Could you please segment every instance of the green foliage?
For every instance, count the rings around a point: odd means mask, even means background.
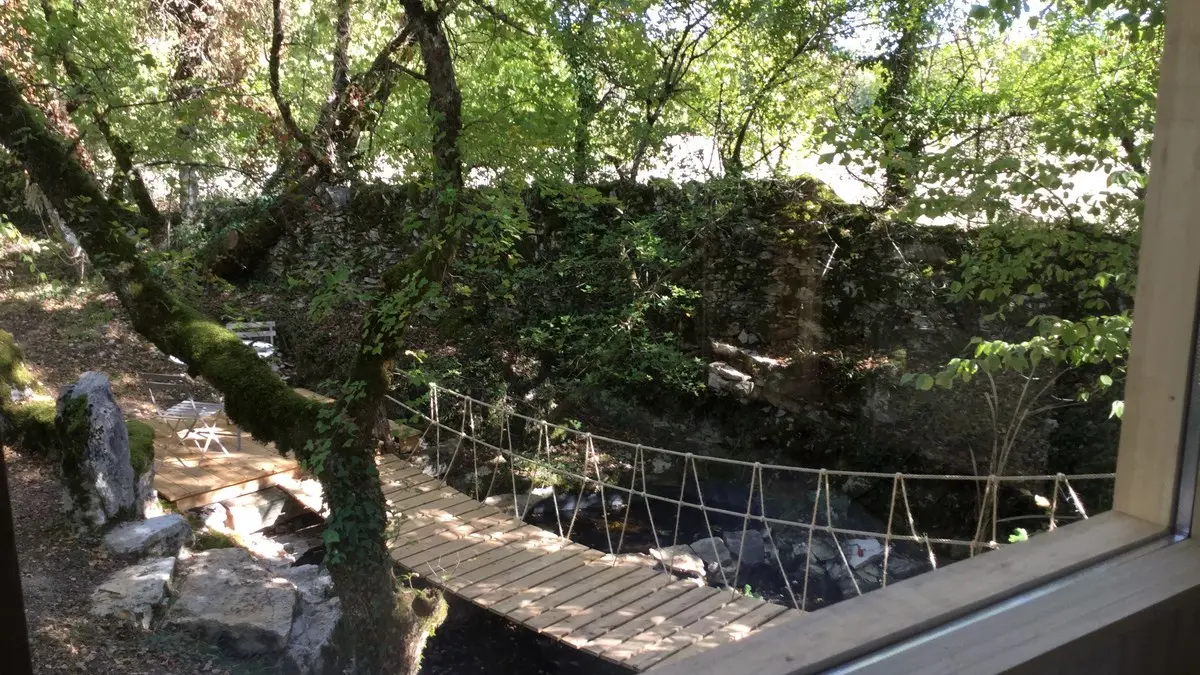
[[[126,424],[129,440],[131,464],[133,468],[135,476],[141,476],[152,466],[154,458],[154,442],[155,432],[153,427],[136,419],[127,419]]]
[[[1008,537],[1008,541],[1010,544],[1019,542],[1028,541],[1029,535],[1026,529],[1022,528],[1015,528],[1013,532]]]

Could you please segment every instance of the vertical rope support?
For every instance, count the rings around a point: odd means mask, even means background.
[[[478,469],[478,453],[477,432],[473,407],[468,403],[469,426],[470,432],[473,475],[474,497],[476,501],[480,501],[480,487]]]
[[[888,573],[893,526],[895,508],[901,475],[898,471],[893,480],[893,487],[890,501],[884,548],[884,554],[883,567],[881,581],[881,587],[886,589],[888,578]]]
[[[609,550],[609,553],[615,556],[617,551],[613,546],[611,535],[611,529],[608,517],[607,506],[603,477],[602,477],[598,458],[598,454],[595,449],[593,437],[589,434],[587,438],[588,451],[591,456],[596,475],[600,498],[605,532]],[[581,505],[576,505],[578,510]]]
[[[928,536],[923,536],[918,534],[916,529],[915,522],[907,493],[906,484],[903,476],[899,476],[901,493],[910,530],[911,535],[919,540],[923,539],[926,545],[928,555],[932,569],[937,569],[937,561],[930,542]]]
[[[843,564],[849,575],[857,595],[861,596],[862,592],[853,569],[849,562],[833,528],[832,517],[832,512],[830,500],[831,487],[829,483],[828,474],[825,474],[825,495],[827,518],[827,529],[834,542],[835,547],[838,551]]]
[[[686,479],[688,467],[692,461],[693,455],[687,452],[684,459],[680,483],[680,491],[678,499],[676,503],[676,510],[675,523],[672,538],[672,546],[678,545],[679,530],[680,526],[682,508],[684,500],[686,485]]]
[[[431,382],[429,385],[431,394],[430,404],[431,408],[431,415],[436,430],[435,435],[435,470],[440,476],[441,470],[441,431],[442,425],[440,419],[438,388],[436,384]]]
[[[454,452],[450,461],[445,468],[444,479],[448,479],[459,454],[463,446],[464,440],[467,437],[465,432],[467,418],[470,414],[471,403],[469,399],[466,402],[466,410],[464,414],[460,419],[460,427],[457,433],[457,440]]]
[[[1082,518],[1086,520],[1089,517],[1081,500],[1068,481],[1064,476],[1063,481],[1069,496],[1075,508]]]
[[[991,535],[990,547],[995,549],[998,539],[997,533],[998,521],[998,502],[999,482],[994,475],[988,477],[993,483],[992,494]]]
[[[705,523],[705,526],[714,557],[717,558],[716,563],[721,573],[721,577],[723,582],[727,587],[731,587],[725,570],[725,566],[721,564],[715,543],[711,540],[715,538],[707,512],[703,497],[703,492],[700,485],[696,463],[693,458],[692,464],[693,474],[699,506]]]
[[[1053,531],[1056,527],[1056,513],[1057,505],[1060,489],[1060,484],[1063,477],[1062,473],[1056,474],[1053,488],[1053,492],[1049,514],[1048,530]]]
[[[512,488],[513,500],[513,508],[515,517],[519,520],[523,520],[524,514],[520,511],[527,511],[529,500],[527,497],[525,510],[519,507],[515,472],[516,470],[516,461],[517,455],[513,452],[511,432],[511,427],[509,433],[509,470]],[[537,442],[540,448],[541,441],[539,437]]]
[[[653,510],[650,506],[650,502],[648,498],[645,501],[647,514],[651,530],[655,543],[655,548],[660,550],[663,548],[659,537],[658,529],[654,521]],[[648,487],[645,468],[645,456],[639,445],[639,453],[641,457],[640,467],[642,478],[642,494],[648,494]],[[673,579],[670,568],[666,565],[663,565],[663,570],[664,576],[668,579]]]
[[[634,493],[636,489],[636,483],[638,472],[639,463],[645,464],[642,455],[643,451],[641,445],[635,446],[634,458],[631,466],[632,472],[630,487],[628,491],[628,500],[625,506],[625,510],[615,555],[619,555],[622,548],[631,512],[633,508]],[[647,511],[649,511],[648,501],[647,503]]]
[[[551,489],[550,495],[555,511],[555,517],[560,537],[569,538],[564,532],[562,528],[562,521],[557,499],[557,491],[555,486],[549,484],[549,478],[545,482]],[[539,438],[544,438],[547,461],[547,466],[553,466],[551,455],[550,438],[550,433],[548,423],[543,420],[541,425],[543,432]]]
[[[752,471],[751,480],[748,497],[746,511],[743,517],[743,526],[740,539],[736,566],[734,573],[734,581],[737,582],[740,576],[740,572],[744,556],[745,546],[750,517],[752,513],[754,492],[756,480],[759,481],[761,491],[761,464],[755,461]],[[763,525],[765,529],[769,529],[769,525],[764,521]]]
[[[826,470],[821,469],[818,475],[817,484],[817,489],[814,498],[814,505],[811,519],[808,530],[808,537],[806,547],[806,555],[802,602],[799,608],[802,611],[806,611],[807,598],[812,558],[812,546],[820,504],[821,494],[823,487],[823,478]],[[786,583],[787,577],[785,573],[784,578]]]
[[[584,478],[580,485],[579,493],[576,499],[575,507],[572,511],[571,517],[566,536],[570,540],[579,513],[582,509],[584,494],[587,487],[587,470],[591,447],[590,438],[590,434],[585,435],[584,451],[581,469],[579,475]]]
[[[775,552],[775,559],[789,597],[793,606],[798,608],[802,605],[797,602],[790,580],[786,571],[783,566],[779,549],[773,538],[772,530],[766,520],[765,495],[765,485],[761,471],[761,467],[759,467],[758,477],[760,510],[762,520],[768,541]],[[808,572],[806,563],[805,583],[807,586],[807,580]]]
[[[511,465],[507,460],[507,456],[511,454],[511,430],[509,426],[509,416],[507,411],[501,411],[501,419],[498,443],[496,447],[500,449],[499,454],[493,458],[492,463],[494,465],[489,483],[484,495],[485,500],[491,497],[499,472],[499,460],[504,460]],[[506,430],[509,435],[509,452],[505,453],[505,440]]]

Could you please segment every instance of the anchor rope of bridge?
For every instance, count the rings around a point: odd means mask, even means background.
[[[646,500],[650,531],[659,552],[665,548],[649,502],[654,501],[674,507],[675,519],[670,547],[677,547],[683,508],[700,510],[709,538],[715,537],[709,513],[739,519],[743,524],[734,568],[718,565],[723,586],[733,587],[741,572],[751,521],[762,523],[765,540],[778,552],[771,525],[799,528],[807,532],[803,585],[795,590],[779,554],[773,556],[792,606],[804,612],[809,604],[809,582],[814,562],[813,536],[819,532],[829,536],[857,594],[864,593],[838,536],[869,538],[882,541],[883,561],[880,587],[888,585],[889,560],[894,542],[910,542],[923,548],[933,569],[938,564],[933,545],[965,547],[972,556],[982,549],[998,549],[997,535],[1000,485],[1015,483],[1052,482],[1051,494],[1042,516],[1019,516],[1014,519],[1044,518],[1050,530],[1061,520],[1089,517],[1083,503],[1070,481],[1114,480],[1113,473],[1020,475],[910,474],[801,467],[699,455],[616,439],[549,422],[430,383],[427,412],[392,397],[387,399],[410,417],[425,423],[422,440],[432,433],[434,470],[447,479],[468,448],[474,500],[483,501],[493,496],[501,469],[492,466],[486,490],[480,481],[480,450],[492,456],[483,460],[496,465],[501,457],[507,465],[512,490],[513,514],[519,522],[529,511],[528,501],[522,514],[517,484],[517,465],[541,479],[553,509],[559,536],[571,540],[587,489],[596,489],[609,553],[616,558],[623,550],[634,496]],[[970,539],[934,537],[919,531],[909,496],[908,483],[928,481],[973,482],[982,489],[975,535]],[[882,532],[834,525],[831,477],[891,480],[891,495],[886,529]],[[768,516],[764,471],[816,478],[816,488],[811,515],[806,521]],[[699,469],[699,463],[740,467],[751,473],[744,512],[705,503]],[[666,496],[650,490],[646,467],[647,454],[683,462],[678,497]],[[553,474],[579,483],[578,495],[564,528],[558,490],[549,479]],[[581,449],[577,471],[557,463],[551,437],[572,439]],[[520,453],[514,446],[512,426],[515,420],[537,429],[532,453]],[[618,537],[614,545],[606,490],[626,496]],[[606,479],[600,463],[602,455],[631,473],[628,485]],[[477,422],[486,419],[498,430],[495,442],[483,438]],[[448,463],[442,462],[444,432],[454,441]],[[1059,515],[1060,495],[1071,505],[1075,515]],[[689,475],[695,489],[696,502],[686,501]],[[676,559],[664,559],[663,567],[668,574]],[[620,451],[626,452],[627,462],[616,457]],[[458,414],[458,428],[449,423]],[[607,452],[601,452],[596,444],[607,446]],[[902,520],[908,532],[899,531]]]

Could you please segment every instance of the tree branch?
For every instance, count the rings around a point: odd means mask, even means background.
[[[136,330],[164,352],[185,361],[190,373],[202,375],[225,395],[225,405],[229,418],[256,438],[275,442],[281,452],[293,451],[303,457],[304,443],[310,436],[321,404],[298,395],[272,372],[267,363],[229,331],[171,295],[139,255],[135,243],[125,233],[131,226],[128,212],[114,206],[60,140],[47,130],[41,116],[22,99],[17,84],[0,68],[0,142],[18,159],[64,218],[68,218],[81,243],[126,310]]]
[[[133,147],[117,136],[105,115],[93,106],[92,115],[93,119],[109,147],[118,170],[127,181],[138,209],[147,222],[148,228],[153,234],[166,233],[168,223],[157,207],[141,173],[133,164]],[[57,51],[64,70],[75,86],[87,92],[94,97],[79,68],[71,56],[68,44],[62,43]],[[49,0],[41,0],[41,7],[48,23],[53,23],[55,19],[55,12]],[[79,101],[75,98],[72,102],[77,108]],[[123,183],[114,181],[114,186],[118,187]]]
[[[522,25],[506,13],[494,6],[487,4],[481,0],[472,0],[472,4],[483,10],[498,21],[530,37],[538,37],[535,33]]]
[[[268,64],[270,89],[271,95],[281,115],[285,127],[294,140],[298,142],[309,154],[313,156],[310,137],[300,129],[295,120],[289,103],[285,101],[280,92],[280,54],[284,38],[284,33],[282,25],[282,15],[281,0],[272,0],[273,17],[272,22],[272,38]],[[317,160],[314,154],[313,161]]]

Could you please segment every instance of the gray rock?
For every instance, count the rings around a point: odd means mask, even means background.
[[[319,675],[325,671],[327,659],[324,648],[329,644],[341,616],[339,599],[333,598],[321,603],[313,605],[305,603],[292,625],[291,635],[286,650],[285,658],[291,671],[300,675]]]
[[[235,654],[245,656],[282,651],[288,645],[298,596],[295,585],[286,579],[271,574],[252,560],[248,552],[239,548],[209,550],[196,554],[186,561],[178,598],[169,611],[168,624],[223,645]]]
[[[293,506],[288,495],[278,488],[273,487],[220,502],[228,510],[229,528],[241,533],[252,533],[274,525],[286,516],[299,514],[300,510],[298,505]]]
[[[514,495],[510,493],[489,496],[484,500],[485,504],[496,507],[506,514],[519,513],[522,518],[526,516],[533,504],[541,500],[549,493],[543,489],[532,493],[516,495],[514,501]]]
[[[142,504],[138,503],[137,479],[131,465],[128,435],[123,415],[114,399],[108,378],[100,372],[85,372],[75,384],[65,386],[58,397],[56,424],[61,431],[70,433],[72,439],[83,438],[84,447],[63,453],[64,503],[70,517],[76,523],[99,528],[109,524],[139,517]],[[66,419],[67,404],[74,399],[83,399],[86,403],[83,419]]]
[[[914,559],[895,553],[888,558],[888,573],[889,583],[892,582],[910,578],[931,570],[932,566],[927,559]]]
[[[688,545],[675,545],[659,549],[651,548],[649,554],[667,569],[671,571],[691,576],[703,577],[706,573],[706,564]]]
[[[725,543],[721,538],[715,537],[711,537],[698,540],[692,543],[690,547],[696,555],[708,565],[716,565],[720,566],[729,565],[733,558]]]
[[[758,530],[746,530],[743,544],[743,531],[727,532],[722,535],[725,544],[734,556],[738,556],[740,550],[740,558],[742,565],[757,565],[766,562],[767,557],[766,546],[762,532]]]
[[[831,562],[836,560],[840,565],[840,555],[837,548],[825,533],[815,533],[812,542],[812,556],[814,560],[821,562]],[[806,538],[797,543],[793,544],[792,551],[794,557],[801,559],[805,558],[807,547],[807,538]]]
[[[708,364],[708,369],[711,374],[715,374],[719,376],[723,379],[735,382],[743,382],[751,379],[751,376],[736,369],[723,362],[713,362]]]
[[[96,616],[115,616],[143,629],[149,629],[157,612],[168,600],[177,560],[172,556],[147,561],[121,570],[113,574],[94,591],[91,597],[91,613]]]
[[[192,541],[193,537],[191,527],[182,515],[173,513],[145,520],[120,524],[111,530],[104,538],[105,547],[115,556],[134,559],[155,556],[175,556],[182,546]]]
[[[139,509],[139,516],[149,518],[163,515],[163,510],[158,499],[158,493],[154,487],[155,471],[152,462],[150,467],[138,478],[135,487],[135,508]]]
[[[333,596],[333,582],[328,572],[315,565],[304,565],[283,570],[278,572],[297,586],[300,596],[300,608],[292,625],[292,630],[285,656],[290,668],[301,675],[316,675],[323,672],[326,663],[324,648],[329,642],[340,618],[340,600]]]
[[[309,564],[292,567],[290,566],[277,571],[276,574],[286,579],[295,585],[303,602],[310,604],[320,604],[334,597],[333,592],[333,582],[329,572],[316,565]]]

